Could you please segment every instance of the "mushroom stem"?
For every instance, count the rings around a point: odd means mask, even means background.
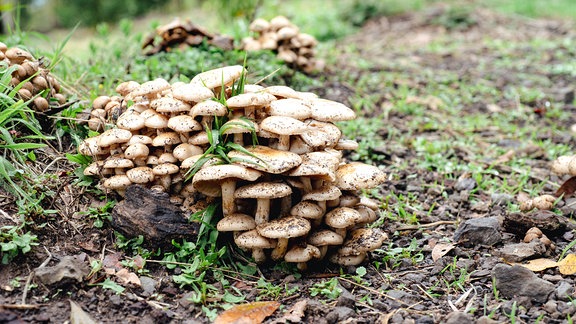
[[[297,265],[297,269],[301,271],[305,271],[309,268],[308,267],[306,262],[298,262]]]
[[[262,198],[258,199],[257,200],[257,206],[255,216],[255,221],[257,225],[262,224],[268,222],[269,217],[270,205],[270,199]]]
[[[283,258],[286,253],[288,245],[288,238],[278,238],[277,244],[275,248],[271,251],[271,256],[273,260],[279,260]]]
[[[235,133],[234,136],[233,140],[235,144],[239,144],[239,145],[243,146],[244,139],[243,138],[243,133]]]
[[[320,260],[324,258],[328,250],[328,246],[327,245],[323,245],[318,247],[320,251],[320,257],[317,259],[321,259]]]
[[[290,135],[280,135],[278,140],[278,144],[277,149],[280,150],[285,151],[289,151],[290,145]]]
[[[312,191],[312,187],[311,180],[309,177],[303,176],[305,177],[301,177],[300,179],[303,186],[304,193],[308,193],[308,192]]]
[[[236,188],[236,181],[233,179],[225,179],[221,184],[222,200],[222,204],[223,216],[231,215],[235,212],[236,206],[234,200],[234,192]]]
[[[258,248],[254,248],[252,251],[252,256],[256,263],[260,264],[264,262],[266,260],[266,256],[263,249]]]
[[[280,213],[279,217],[284,217],[288,215],[289,215],[291,207],[292,207],[292,199],[291,195],[286,196],[281,198],[280,207]]]
[[[334,231],[338,234],[344,239],[346,238],[347,229],[345,228],[335,228]]]

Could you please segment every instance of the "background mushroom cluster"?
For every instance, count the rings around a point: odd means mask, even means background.
[[[324,62],[315,58],[315,47],[318,42],[312,35],[300,32],[298,27],[292,23],[285,16],[277,16],[268,21],[261,18],[255,19],[250,25],[250,30],[256,34],[256,37],[247,37],[243,39],[241,47],[246,51],[261,50],[272,50],[277,52],[277,57],[291,66],[301,70],[307,73],[324,70]]]
[[[379,248],[387,237],[380,229],[368,227],[377,219],[378,204],[360,195],[361,190],[374,188],[385,181],[386,175],[377,167],[358,162],[344,162],[343,151],[356,149],[358,143],[343,138],[335,122],[355,119],[355,112],[341,103],[319,98],[313,93],[296,91],[286,86],[264,86],[248,84],[238,88],[245,71],[242,66],[229,66],[197,74],[189,83],[177,82],[172,84],[161,78],[140,84],[131,80],[118,85],[116,100],[109,98],[104,106],[113,105],[121,111],[113,127],[83,141],[79,147],[79,153],[93,157],[94,162],[85,169],[84,174],[101,178],[102,187],[122,194],[129,185],[138,184],[170,193],[174,202],[182,202],[184,207],[200,201],[220,199],[222,204],[222,217],[217,226],[218,231],[231,232],[237,247],[252,253],[255,260],[260,263],[270,259],[296,263],[300,269],[305,269],[308,262],[327,258],[332,262],[343,265],[355,265],[361,263],[370,251]],[[226,147],[232,147],[223,158],[217,154],[206,154],[215,151],[221,151]],[[226,143],[214,143],[214,134],[220,134]],[[188,174],[191,181],[185,181]]]
[[[60,84],[49,72],[44,66],[44,61],[35,59],[32,54],[22,48],[16,47],[8,48],[6,44],[0,42],[0,61],[6,62],[9,68],[15,66],[16,68],[12,74],[12,78],[10,84],[15,87],[21,84],[18,95],[24,101],[32,100],[29,104],[30,108],[42,112],[48,111],[52,102],[61,105],[66,103],[66,97],[60,91]]]

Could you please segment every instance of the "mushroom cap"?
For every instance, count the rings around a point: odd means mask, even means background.
[[[278,39],[279,40],[284,40],[292,38],[296,36],[298,36],[297,35],[299,31],[297,27],[293,26],[286,26],[281,28],[277,31]]]
[[[260,128],[275,134],[284,135],[295,135],[304,133],[308,130],[308,126],[303,122],[294,118],[285,116],[269,116],[260,122]]]
[[[252,249],[263,249],[274,248],[277,244],[275,240],[261,236],[255,229],[244,232],[234,239],[237,246],[241,248]]]
[[[356,141],[353,140],[340,138],[335,147],[334,148],[334,149],[339,150],[354,150],[358,149],[359,145]]]
[[[236,163],[262,171],[275,174],[279,174],[287,171],[301,164],[302,162],[302,157],[295,153],[278,150],[263,146],[252,146],[245,149],[253,155],[238,151],[232,151],[228,153],[228,157],[238,159]]]
[[[124,151],[124,155],[126,158],[134,160],[134,159],[141,158],[145,157],[149,155],[149,149],[147,145],[142,143],[136,143],[129,145]]]
[[[116,156],[111,156],[106,159],[103,166],[105,168],[111,169],[122,168],[132,168],[134,165],[133,161],[124,157],[115,155]]]
[[[354,190],[374,188],[375,187],[382,184],[386,179],[386,174],[377,167],[359,162],[352,162],[340,166],[336,172],[336,186],[343,190]]]
[[[179,135],[175,132],[164,132],[155,137],[152,141],[152,145],[155,146],[161,146],[172,145],[181,143],[181,140]]]
[[[203,101],[214,97],[214,93],[208,88],[202,85],[198,84],[184,84],[172,89],[173,98],[181,100],[186,102],[193,103],[191,102],[198,103]]]
[[[250,198],[263,199],[261,198],[272,199],[284,197],[290,195],[292,191],[291,187],[286,184],[282,183],[270,182],[262,182],[248,185],[236,189],[234,193],[234,198],[245,199]]]
[[[259,171],[239,165],[231,164],[226,164],[224,165],[212,165],[201,168],[194,176],[192,181],[195,188],[200,192],[206,195],[215,197],[221,195],[221,187],[217,185],[222,181],[228,179],[232,179],[254,181],[260,177],[263,174]]]
[[[382,230],[375,228],[361,228],[353,231],[338,252],[341,255],[358,255],[367,252],[372,251],[381,247],[384,241],[389,237],[385,234]]]
[[[340,160],[328,152],[312,152],[301,155],[302,159],[302,163],[292,170],[287,173],[290,176],[307,176],[329,181],[333,181],[336,179],[335,172],[339,164]]]
[[[339,198],[342,194],[339,188],[331,184],[328,184],[316,189],[314,189],[306,193],[302,198],[302,200],[325,201],[331,200]]]
[[[272,221],[258,225],[256,229],[260,235],[270,238],[289,238],[303,236],[307,234],[311,230],[311,225],[309,221],[304,218],[296,216],[288,216],[281,218],[272,220]]]
[[[284,256],[284,260],[287,262],[299,263],[302,262],[307,262],[315,258],[320,258],[321,254],[319,249],[315,245],[306,244],[306,247],[295,246],[288,250]]]
[[[118,128],[124,129],[128,130],[133,131],[141,129],[145,127],[145,119],[138,113],[129,110],[121,114],[118,118],[116,124]]]
[[[161,154],[160,155],[158,158],[158,162],[159,164],[166,163],[175,163],[179,160],[172,154],[174,153],[165,152]]]
[[[349,193],[343,193],[339,198],[339,202],[338,206],[343,207],[353,207],[360,203],[361,199],[357,194],[352,193],[348,192]]]
[[[131,91],[130,94],[133,96],[146,96],[150,97],[165,90],[170,89],[170,83],[164,79],[158,78],[153,80],[143,83],[137,88]]]
[[[104,163],[104,161],[100,160],[96,161],[95,161],[90,164],[84,169],[83,174],[87,176],[96,176],[100,175],[102,167],[103,167]]]
[[[180,168],[176,165],[171,163],[163,163],[156,165],[152,170],[154,174],[155,175],[165,175],[174,174],[178,172],[179,172]]]
[[[252,230],[256,228],[256,224],[254,219],[252,216],[240,213],[233,213],[223,218],[218,222],[216,226],[217,230],[221,232],[234,231],[245,231]]]
[[[569,156],[565,155],[567,156],[560,156],[555,160],[552,162],[551,167],[551,171],[557,174],[571,174],[570,170],[572,169],[576,169],[575,167],[570,168],[570,165],[572,161],[576,161],[576,156]]]
[[[336,146],[342,134],[339,128],[335,125],[328,122],[324,122],[311,119],[305,121],[308,127],[309,128],[300,135],[303,141],[309,145],[314,148],[321,148],[332,147]]]
[[[247,133],[251,133],[253,128],[256,133],[258,130],[258,125],[250,120],[246,119],[236,118],[235,119],[231,119],[222,125],[221,130],[224,129],[223,134],[232,134]]]
[[[263,91],[271,94],[277,97],[278,98],[292,98],[299,99],[298,96],[298,92],[287,86],[283,86],[277,85],[279,86],[272,86],[266,87]]]
[[[311,115],[311,111],[310,107],[306,105],[303,101],[299,99],[287,98],[288,99],[283,99],[272,101],[266,109],[267,113],[272,116],[286,116],[301,120],[308,119]]]
[[[284,16],[280,15],[275,17],[270,20],[270,28],[274,30],[279,30],[280,28],[292,25],[289,19]]]
[[[191,80],[191,84],[199,85],[203,85],[209,89],[213,89],[219,87],[228,85],[239,79],[242,74],[246,72],[243,66],[237,65],[232,66],[228,66],[211,70],[198,74]]]
[[[105,154],[109,152],[109,150],[103,147],[99,146],[99,143],[98,145],[100,135],[96,136],[87,138],[82,141],[78,147],[78,152],[83,155],[93,156]]]
[[[150,128],[157,129],[166,128],[168,123],[168,117],[165,116],[155,112],[152,108],[140,114],[146,116],[145,119],[145,126]],[[151,110],[150,114],[147,113]]]
[[[119,84],[115,89],[116,92],[123,96],[125,96],[131,92],[137,89],[140,85],[138,82],[130,80],[131,81],[126,81]]]
[[[92,104],[92,106],[93,110],[102,109],[111,101],[110,96],[104,95],[96,97],[93,101]]]
[[[226,104],[231,110],[242,108],[254,106],[265,106],[276,100],[276,97],[270,94],[263,92],[250,92],[236,95],[227,99]]]
[[[351,208],[347,207],[338,207],[328,212],[325,216],[325,223],[330,227],[339,229],[342,228],[346,228],[357,223],[361,218],[361,214],[357,211]]]
[[[182,143],[180,144],[174,148],[172,153],[174,157],[180,161],[183,161],[188,158],[193,156],[200,155],[204,152],[203,151],[201,147],[192,144],[186,143]]]
[[[151,182],[154,180],[155,176],[152,169],[149,167],[145,166],[141,166],[139,167],[133,168],[127,171],[126,174],[131,182],[134,183],[142,184]]]
[[[191,105],[180,100],[170,97],[162,97],[152,100],[150,103],[150,107],[154,109],[160,113],[168,113],[189,112],[191,109]]]
[[[145,144],[151,144],[153,139],[148,136],[144,135],[140,135],[136,134],[138,135],[132,135],[132,136],[128,142],[127,141],[126,145],[130,145],[138,143]]]
[[[196,133],[188,138],[188,143],[195,145],[201,146],[202,145],[209,144],[209,141],[208,136],[206,131],[201,131],[197,133]]]
[[[292,207],[290,211],[290,215],[302,217],[309,219],[321,219],[324,214],[324,210],[319,206],[315,203],[308,201],[301,201]]]
[[[185,133],[193,131],[201,130],[203,129],[199,122],[196,121],[193,116],[187,115],[180,115],[171,117],[168,121],[167,127],[179,133]]]
[[[261,91],[265,88],[263,86],[255,84],[245,84],[244,87],[244,93],[263,92]],[[274,97],[274,100],[276,100],[276,97]]]
[[[114,144],[118,144],[127,142],[132,136],[132,134],[129,130],[117,128],[113,128],[108,130],[107,130],[98,136],[98,145],[101,147],[107,147]]]
[[[344,242],[344,238],[339,234],[333,231],[326,229],[322,229],[324,230],[315,231],[310,234],[307,238],[308,243],[317,246],[336,245],[340,245]]]
[[[367,255],[367,253],[363,253],[356,255],[342,255],[338,253],[336,253],[329,258],[330,262],[338,264],[344,266],[353,266],[361,264],[363,262]]]
[[[194,105],[190,113],[192,117],[199,116],[224,116],[228,114],[228,108],[220,102],[213,100],[208,99],[208,100],[201,101]]]
[[[307,102],[311,109],[312,118],[313,118],[319,121],[331,121],[331,122],[352,120],[356,118],[355,112],[351,109],[343,104],[338,102],[325,99],[318,98]]]
[[[103,183],[103,187],[107,189],[118,190],[122,190],[127,188],[132,183],[128,177],[127,175],[114,175],[109,178],[105,179]]]
[[[250,31],[259,32],[265,31],[266,30],[270,28],[270,24],[267,20],[260,18],[258,18],[256,19],[250,23],[249,27]]]
[[[316,45],[318,43],[315,37],[309,34],[305,33],[299,33],[296,37],[301,46],[306,47],[312,47]]]

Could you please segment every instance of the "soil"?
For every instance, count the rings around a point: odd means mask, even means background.
[[[510,321],[513,311],[517,322],[531,323],[540,318],[547,322],[562,322],[576,315],[576,305],[554,293],[537,302],[520,297],[504,298],[496,296],[493,287],[493,268],[504,261],[497,252],[501,247],[522,241],[522,230],[514,231],[515,226],[531,221],[532,217],[521,218],[521,222],[502,224],[499,231],[501,238],[494,246],[455,241],[454,235],[459,226],[468,220],[494,217],[502,222],[510,213],[507,206],[516,198],[489,188],[480,188],[472,175],[457,171],[448,175],[419,165],[419,153],[384,126],[374,135],[386,143],[370,152],[394,176],[380,188],[380,195],[391,197],[388,204],[393,215],[396,196],[413,197],[414,206],[406,205],[404,210],[418,218],[418,225],[388,218],[380,227],[390,236],[385,249],[390,253],[375,253],[363,265],[368,273],[355,281],[357,267],[317,266],[298,278],[270,265],[263,265],[259,270],[269,282],[298,290],[296,294],[282,295],[278,300],[286,311],[302,300],[306,307],[300,322],[315,323],[458,323],[464,321],[489,323]],[[326,76],[325,88],[313,90],[322,97],[350,104],[356,85],[343,79],[361,81],[364,74],[388,72],[395,78],[387,81],[397,88],[405,86],[414,90],[422,98],[426,98],[431,75],[441,79],[448,72],[457,74],[459,80],[485,82],[504,91],[512,85],[529,85],[537,79],[539,88],[547,97],[524,103],[536,117],[541,115],[548,99],[563,103],[565,110],[573,111],[574,79],[568,75],[545,72],[539,64],[499,66],[491,64],[503,55],[486,44],[486,40],[519,43],[508,55],[517,61],[531,54],[530,46],[520,46],[542,38],[556,44],[540,53],[541,63],[567,62],[576,59],[574,51],[568,48],[576,40],[572,25],[566,22],[505,16],[487,11],[477,11],[470,14],[471,19],[453,26],[436,22],[446,15],[446,8],[438,7],[431,10],[392,17],[384,17],[370,21],[357,33],[337,43],[340,54]],[[123,259],[123,252],[116,248],[113,230],[108,226],[99,229],[92,226],[92,220],[78,213],[97,203],[85,188],[72,185],[74,178],[66,173],[75,167],[62,159],[55,159],[49,170],[62,170],[52,188],[57,193],[45,208],[58,210],[57,216],[33,222],[46,226],[31,229],[39,236],[39,246],[7,265],[0,265],[0,323],[62,323],[70,320],[72,300],[96,321],[107,323],[196,323],[209,322],[201,306],[188,301],[191,293],[173,282],[174,271],[151,261],[146,264],[147,277],[154,279],[145,288],[129,283],[120,284],[127,289],[121,294],[91,283],[102,282],[104,274],[74,277],[47,285],[30,276],[35,269],[54,266],[66,257],[75,256],[77,265],[90,258],[113,257]],[[462,137],[457,125],[443,129],[413,126],[414,116],[389,109],[390,96],[382,83],[366,84],[363,94],[372,98],[376,110],[366,111],[362,117],[377,117],[387,112],[383,125],[393,125],[397,133],[430,139]],[[531,165],[529,184],[543,183],[540,193],[553,193],[561,180],[549,172],[550,158],[535,147],[516,151]],[[546,232],[556,247],[542,254],[555,258],[574,239],[571,208],[564,208],[560,217],[564,225]],[[569,130],[576,120],[556,120],[534,117],[532,126],[536,131],[554,122],[563,132],[544,133],[537,135],[543,140],[570,145],[574,143]],[[517,103],[507,97],[477,98],[473,104],[463,106],[459,114],[491,114],[490,105],[499,109],[513,109]],[[496,143],[503,147],[516,147],[519,140],[489,125],[477,130],[478,137],[470,140],[477,145]],[[338,280],[342,293],[335,299],[310,295],[310,287],[337,276],[341,270],[345,275]],[[10,225],[17,208],[9,195],[4,192],[0,197],[0,225]],[[257,298],[256,281],[228,278],[249,303]],[[573,277],[560,275],[557,269],[552,268],[536,274],[558,287],[562,281],[573,287],[576,283]],[[450,151],[461,164],[473,163],[491,165],[492,161],[482,161],[463,146]],[[520,176],[517,168],[501,164],[492,164],[499,178],[514,181]],[[435,243],[454,241],[445,255],[436,260],[431,256]],[[437,109],[433,100],[424,102],[429,106],[430,119],[441,120],[445,111]],[[73,147],[58,147],[46,154],[53,158]],[[265,320],[271,322],[282,318],[282,311],[277,311]],[[399,247],[411,252],[390,257]],[[422,49],[432,44],[440,44],[436,52]],[[25,286],[32,288],[25,294]]]

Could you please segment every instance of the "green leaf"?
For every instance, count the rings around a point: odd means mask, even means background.
[[[115,292],[117,293],[115,294],[120,294],[124,292],[125,290],[126,289],[108,278],[107,278],[101,283],[96,284],[97,286],[101,286],[106,289],[109,289]]]

